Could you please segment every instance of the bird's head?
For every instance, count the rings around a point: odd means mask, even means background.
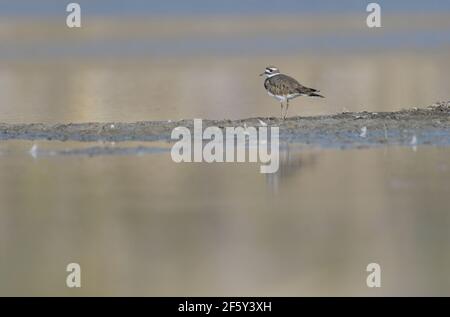
[[[279,69],[277,67],[273,66],[270,66],[266,67],[264,72],[260,74],[260,76],[264,76],[263,75],[268,78],[269,77],[271,77],[280,73]]]

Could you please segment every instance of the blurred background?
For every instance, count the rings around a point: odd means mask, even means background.
[[[140,295],[181,296],[412,295],[450,295],[449,199],[450,150],[430,147],[353,150],[302,150],[291,144],[284,145],[278,174],[267,176],[260,174],[257,164],[174,164],[167,153],[136,156],[35,156],[31,148],[67,149],[81,145],[68,142],[0,141],[0,295]],[[259,74],[271,63],[304,84],[321,90],[327,99],[298,99],[291,103],[290,114],[304,116],[351,111],[384,111],[424,106],[450,98],[450,1],[443,0],[418,1],[414,0],[378,1],[382,8],[382,28],[369,29],[366,24],[368,0],[276,1],[236,0],[219,1],[197,0],[144,1],[94,0],[77,1],[81,6],[81,28],[66,27],[66,0],[0,0],[0,123],[50,123],[160,120],[196,118],[212,119],[279,116],[279,104],[266,94]],[[76,290],[65,287],[66,264],[76,262],[82,266],[82,288]],[[373,261],[382,266],[382,289],[367,289],[365,267]]]
[[[450,63],[449,53],[450,5],[449,1],[377,1],[382,7],[382,28],[368,28],[366,24],[368,1],[356,0],[335,1],[331,0],[311,1],[284,0],[272,2],[245,0],[210,1],[206,0],[133,1],[103,0],[79,1],[82,11],[82,28],[66,27],[66,1],[51,0],[27,1],[0,0],[0,117],[2,122],[55,122],[160,120],[198,117],[216,119],[279,115],[279,104],[266,95],[260,74],[267,65],[274,64],[306,85],[318,88],[328,97],[327,101],[314,99],[296,100],[291,110],[293,115],[307,115],[366,110],[375,111],[424,106],[448,98]]]

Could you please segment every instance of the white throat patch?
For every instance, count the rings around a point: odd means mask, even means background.
[[[280,73],[275,73],[273,74],[266,74],[267,78],[271,78],[277,75],[280,75]]]

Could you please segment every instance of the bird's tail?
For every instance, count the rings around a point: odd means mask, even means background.
[[[325,98],[325,97],[319,94],[312,92],[314,93],[310,93],[308,96],[312,97],[316,97]]]

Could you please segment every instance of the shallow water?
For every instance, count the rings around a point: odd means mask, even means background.
[[[364,10],[362,13],[311,16],[279,15],[268,18],[257,16],[197,16],[137,18],[88,16],[80,30],[67,29],[58,19],[2,19],[0,39],[4,44],[0,50],[0,121],[9,123],[56,122],[79,122],[169,120],[200,118],[209,119],[236,119],[240,118],[278,116],[280,112],[279,103],[266,94],[260,74],[267,65],[273,64],[305,85],[321,90],[326,99],[298,98],[291,103],[290,114],[303,116],[338,113],[344,111],[387,111],[426,106],[438,101],[449,101],[448,83],[450,79],[450,19],[446,12],[417,15],[386,14],[382,30],[367,29]]]
[[[199,163],[173,164],[169,144],[148,142],[92,143],[0,140],[0,295],[159,295],[178,296],[375,295],[449,295],[450,235],[450,147],[423,146],[428,137],[442,137],[427,133],[418,136],[417,146],[351,150],[310,150],[291,144],[282,147],[279,173],[272,175],[259,174],[259,164],[234,163],[214,164]],[[196,7],[181,1],[174,7],[160,1],[133,1],[126,11],[118,0],[83,3],[83,28],[76,30],[64,27],[64,5],[51,0],[34,3],[2,1],[0,31],[0,122],[13,123],[126,122],[201,118],[232,119],[279,116],[279,104],[267,96],[259,75],[267,64],[274,64],[304,84],[321,90],[327,99],[297,99],[291,103],[290,115],[335,114],[344,111],[390,111],[449,100],[450,62],[448,2],[428,1],[424,15],[422,1],[383,1],[383,29],[370,31],[365,25],[366,12],[358,1],[332,1],[310,2],[306,8],[298,1],[284,1],[294,10],[259,3],[256,12],[253,1],[223,1],[204,7],[205,0],[196,0]],[[76,262],[82,266],[82,288],[76,290],[65,287],[67,263]],[[382,289],[366,288],[366,266],[375,261],[382,267]],[[346,132],[357,138],[362,127]],[[448,145],[447,132],[437,144]],[[414,129],[400,132],[412,138]]]
[[[10,141],[0,146],[0,294],[5,295],[234,295],[450,295],[450,281],[446,278],[449,261],[450,149],[429,147],[359,150],[337,151],[303,151],[291,146],[281,154],[281,165],[278,174],[267,176],[260,174],[258,164],[230,163],[209,165],[204,163],[174,164],[169,153],[134,155],[109,155],[90,157],[79,155],[34,156],[29,152],[35,144],[41,149],[65,149],[81,146],[76,143]],[[83,280],[81,290],[70,290],[65,287],[65,266],[72,261],[82,265]],[[367,289],[365,267],[371,261],[382,265],[382,289]],[[121,146],[140,146],[135,142]],[[82,146],[104,146],[98,143]]]
[[[163,2],[156,0],[130,0],[125,7],[120,0],[82,0],[78,2],[88,14],[97,15],[144,15],[152,17],[159,15],[186,15],[243,14],[249,15],[266,14],[300,14],[358,12],[365,9],[365,4],[358,0],[345,0],[338,3],[333,0],[323,0],[316,2],[305,0],[279,0],[276,5],[269,2],[260,2],[256,0],[232,0],[212,3],[208,0],[191,0],[187,2],[183,0],[174,0]],[[14,15],[50,16],[58,15],[66,6],[57,0],[40,0],[39,4],[30,2],[26,0],[17,0],[13,2],[6,0],[1,0],[2,10],[1,15]],[[444,0],[428,0],[426,7],[420,0],[399,0],[395,1],[379,0],[378,3],[389,12],[431,12],[450,11],[450,4]]]

